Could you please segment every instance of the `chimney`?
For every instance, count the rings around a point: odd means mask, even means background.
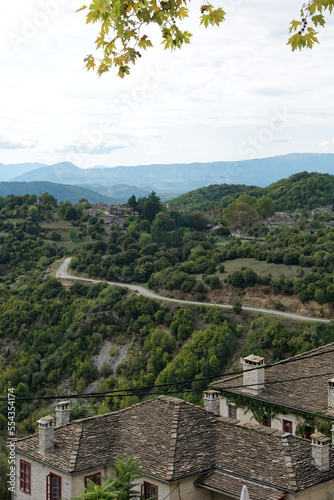
[[[60,427],[65,425],[69,423],[70,421],[70,401],[64,401],[62,402],[58,402],[56,408],[56,427]]]
[[[206,390],[208,391],[204,391],[204,409],[217,415],[220,415],[220,392],[215,390]]]
[[[330,412],[334,412],[334,378],[333,378],[328,381],[328,411]]]
[[[54,434],[53,417],[49,416],[46,416],[37,421],[38,425],[39,435],[39,451],[45,455],[46,450],[50,450],[54,448]]]
[[[264,381],[265,377],[264,368],[264,358],[253,354],[243,359],[243,385],[249,387],[245,387],[244,390],[254,395],[260,394],[260,393],[264,388]],[[258,368],[255,371],[254,368]]]
[[[330,466],[329,461],[329,446],[330,438],[320,433],[315,433],[310,436],[312,440],[312,454],[313,464],[321,471],[325,471],[329,470]]]

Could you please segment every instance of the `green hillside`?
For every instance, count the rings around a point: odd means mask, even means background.
[[[184,194],[168,202],[172,206],[184,208],[188,210],[202,210],[200,211],[214,210],[217,205],[218,204],[224,207],[237,198],[241,194],[258,189],[260,193],[262,188],[257,188],[254,186],[220,184],[222,185],[212,185],[194,190]]]
[[[264,189],[264,193],[275,200],[276,209],[282,211],[287,211],[297,209],[313,209],[317,207],[333,204],[334,196],[334,175],[302,172],[272,184]]]
[[[224,209],[228,204],[236,200],[240,194],[245,193],[258,198],[264,195],[271,197],[275,203],[275,209],[278,211],[291,211],[297,209],[313,209],[317,207],[332,204],[334,197],[334,176],[329,174],[325,174],[301,172],[274,183],[265,188],[241,185],[214,185],[195,190],[181,196],[170,201],[170,205],[179,207],[189,210],[199,210],[208,211],[212,213],[217,213]]]
[[[95,393],[94,397],[73,405],[73,419],[125,408],[157,393],[158,389],[147,390],[147,386],[166,384],[159,392],[170,393],[198,405],[209,382],[205,377],[215,377],[229,370],[238,356],[252,353],[264,355],[268,361],[290,356],[332,341],[334,337],[334,323],[313,323],[274,318],[244,311],[239,303],[253,290],[277,297],[274,308],[282,310],[284,297],[293,297],[299,306],[313,302],[307,313],[331,317],[331,304],[334,299],[334,250],[333,229],[322,228],[316,235],[302,234],[297,228],[280,230],[250,241],[230,240],[223,245],[209,232],[204,214],[200,212],[164,212],[158,197],[153,192],[147,197],[132,200],[140,216],[128,216],[123,227],[113,226],[109,235],[105,225],[89,215],[82,204],[60,203],[50,194],[32,195],[0,197],[0,397],[6,398],[9,387],[15,388],[16,397],[34,397],[32,401],[16,401],[17,434],[21,436],[36,431],[36,422],[43,414],[52,412],[52,401],[37,399],[46,396]],[[172,297],[195,299],[199,305],[158,302],[122,288],[102,283],[90,284],[67,280],[63,283],[54,277],[60,258],[71,255],[71,272],[104,280],[138,283]],[[0,405],[0,499],[9,500],[4,488],[8,464],[3,446],[7,436],[7,405],[4,400]],[[226,291],[236,290],[232,311],[207,306],[206,302],[227,302]],[[96,395],[116,389],[124,392],[108,396]],[[312,311],[318,306],[324,310]]]

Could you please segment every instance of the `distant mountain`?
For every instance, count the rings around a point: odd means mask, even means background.
[[[81,169],[68,162],[42,167],[12,178],[13,181],[30,181],[41,180],[61,183],[90,186],[97,185],[107,187],[122,185],[130,185],[142,189],[146,192],[156,191],[161,196],[165,193],[181,194],[202,187],[214,184],[238,184],[255,185],[263,187],[298,172],[304,171],[334,174],[334,154],[293,154],[268,158],[231,162],[196,163],[163,165],[157,164],[132,167],[120,166],[112,168],[106,167],[97,167],[85,169]]]
[[[12,181],[19,182],[26,182],[41,181],[54,182],[62,184],[80,184],[79,179],[83,170],[76,166],[70,162],[63,162],[48,166],[43,165],[42,167],[26,172],[21,175],[11,178]]]
[[[12,179],[17,176],[21,175],[27,172],[46,166],[45,164],[35,162],[33,163],[11,164],[4,164],[0,163],[0,181],[8,181]]]
[[[91,203],[106,202],[104,203],[112,204],[113,202],[111,198],[95,192],[87,188],[71,185],[67,185],[41,181],[37,181],[35,182],[0,182],[0,196],[6,197],[11,194],[15,195],[34,194],[38,196],[46,192],[54,196],[59,202],[68,200],[72,203],[77,203],[80,199],[85,198]]]
[[[137,199],[148,195],[152,192],[152,188],[148,189],[138,188],[137,186],[133,186],[122,184],[107,187],[95,184],[90,186],[92,190],[102,194],[108,196],[112,199],[115,204],[127,202],[129,198],[133,195],[135,195]],[[179,193],[168,192],[158,193],[161,201],[166,201],[176,197]]]
[[[115,203],[120,203],[127,202],[130,196],[135,195],[137,198],[147,196],[152,191],[142,189],[135,186],[128,185],[124,184],[120,184],[108,187],[97,184],[92,184],[91,189],[101,194],[108,196],[113,199]]]

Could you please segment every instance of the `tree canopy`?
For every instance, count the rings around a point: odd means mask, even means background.
[[[97,74],[101,75],[114,67],[118,69],[118,75],[122,78],[130,72],[130,64],[135,64],[136,60],[142,56],[142,52],[153,46],[150,36],[149,26],[157,26],[160,31],[164,48],[174,50],[190,43],[192,35],[189,31],[181,29],[181,22],[189,16],[189,10],[190,0],[115,0],[111,2],[104,0],[93,0],[89,6],[83,5],[78,11],[88,9],[86,23],[100,23],[99,35],[95,42],[97,50],[101,49],[103,58],[97,59],[91,54],[86,57],[85,61],[87,69],[96,70]],[[302,5],[300,20],[292,20],[290,28],[291,36],[287,42],[293,49],[312,48],[313,44],[318,42],[316,28],[325,25],[324,11],[332,12],[334,0],[310,0]],[[216,7],[205,0],[199,7],[200,23],[206,27],[211,26],[219,26],[225,19],[226,12],[220,7]]]

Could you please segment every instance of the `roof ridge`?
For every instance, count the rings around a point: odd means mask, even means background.
[[[216,416],[217,420],[221,422],[241,428],[257,432],[255,433],[266,434],[275,438],[282,438],[282,437],[290,434],[275,428],[262,425],[258,423],[222,416]]]
[[[269,365],[265,365],[262,367],[266,370],[270,370],[276,367],[289,362],[293,363],[295,361],[304,360],[302,359],[308,360],[308,354],[311,357],[312,354],[323,351],[328,353],[332,352],[327,348],[331,347],[329,346],[334,347],[334,342],[332,342],[304,352],[293,356],[288,357],[274,363],[270,363]],[[240,372],[233,375],[225,374],[227,375],[221,375],[219,379],[210,383],[209,386],[213,386],[215,389],[219,383],[225,383],[229,381],[237,379],[242,377],[244,373],[244,370],[240,370]],[[247,397],[254,397],[253,395],[247,394]],[[224,387],[218,387],[219,389],[224,390]],[[233,390],[233,386],[232,388],[226,390]]]
[[[170,432],[170,438],[168,458],[166,480],[173,480],[174,471],[174,467],[176,451],[176,447],[178,431],[179,422],[181,410],[181,404],[175,404],[173,417]]]
[[[80,444],[83,428],[83,424],[82,422],[77,424],[75,428],[75,432],[73,442],[71,453],[69,461],[69,471],[71,472],[75,470]]]
[[[295,471],[293,465],[290,448],[289,439],[292,435],[288,433],[284,433],[281,437],[281,441],[283,446],[282,452],[287,471],[288,481],[292,490],[296,491],[298,488]]]
[[[304,352],[288,358],[283,359],[275,363],[273,363],[269,366],[266,368],[270,368],[275,366],[278,365],[286,363],[289,360],[297,360],[302,357],[304,357],[309,354],[313,353],[317,351],[323,350],[324,348],[328,348],[329,346],[333,346],[334,348],[334,342],[332,342],[318,347]]]
[[[145,400],[125,408],[111,412],[106,413],[98,415],[94,415],[92,416],[74,420],[66,424],[61,426],[62,428],[66,426],[69,426],[74,424],[76,425],[80,423],[97,419],[104,418],[108,416],[130,411],[134,408],[151,402],[158,399],[163,400],[168,398],[170,397],[167,396],[159,395],[151,399]],[[175,399],[175,405],[177,400],[179,405],[181,403],[179,402],[184,402],[183,400],[176,398],[171,398],[170,399]],[[174,401],[168,401],[170,402],[174,402]]]

